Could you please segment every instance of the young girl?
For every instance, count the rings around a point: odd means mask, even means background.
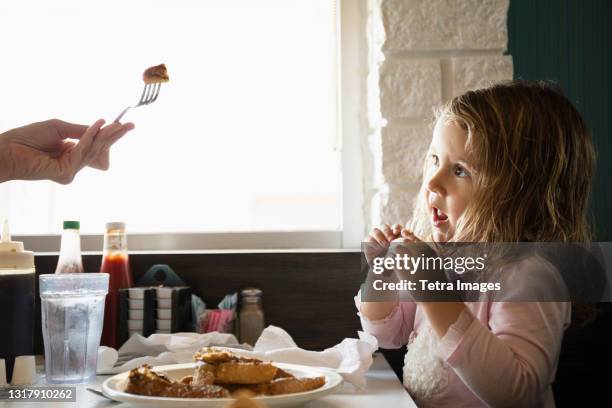
[[[438,115],[424,171],[423,184],[410,229],[398,225],[376,228],[365,241],[385,246],[397,239],[443,242],[450,241],[463,242],[588,241],[590,237],[586,216],[587,204],[595,162],[595,154],[584,120],[559,90],[543,82],[520,82],[514,81],[468,92],[455,98],[442,108]],[[566,302],[361,302],[358,295],[356,303],[364,330],[377,337],[381,348],[399,348],[408,343],[404,369],[404,384],[420,406],[472,407],[476,406],[551,407],[555,404],[550,386],[554,380],[564,330],[570,323],[571,305]],[[503,266],[506,270],[527,274],[551,267],[550,262],[529,260]]]

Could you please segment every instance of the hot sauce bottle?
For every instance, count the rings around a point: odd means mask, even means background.
[[[129,262],[127,247],[127,238],[125,230],[125,223],[121,222],[111,222],[106,224],[106,232],[104,238],[104,247],[102,265],[100,271],[109,274],[109,289],[106,299],[104,317],[104,325],[100,344],[118,349],[118,335],[117,331],[118,323],[118,293],[119,289],[132,287],[133,283]]]

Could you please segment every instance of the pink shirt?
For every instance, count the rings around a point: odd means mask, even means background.
[[[463,312],[441,340],[435,352],[442,361],[448,378],[448,384],[428,400],[416,401],[421,406],[441,406],[464,407],[486,406],[555,407],[551,386],[554,380],[564,330],[570,324],[571,304],[564,302],[475,302],[465,304],[470,312]],[[400,302],[385,320],[371,321],[359,314],[363,329],[377,338],[381,348],[399,348],[408,343],[412,332],[417,335],[427,320],[421,308],[415,302]],[[534,268],[549,268],[549,263],[524,261],[511,266],[510,277],[518,271],[525,273]],[[354,301],[360,311],[359,295]]]

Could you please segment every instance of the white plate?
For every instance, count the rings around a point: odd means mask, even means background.
[[[292,407],[301,406],[307,402],[335,392],[342,386],[342,377],[333,371],[322,368],[280,363],[274,363],[274,365],[293,374],[298,377],[307,377],[326,376],[326,382],[323,387],[307,392],[274,396],[262,396],[253,398],[263,403],[269,408]],[[128,371],[107,379],[102,386],[102,392],[108,397],[114,400],[142,407],[170,407],[174,408],[183,407],[218,408],[224,407],[233,399],[229,398],[178,398],[152,397],[126,393],[118,388],[119,383],[127,377]],[[154,367],[154,371],[163,372],[173,379],[179,379],[187,375],[193,375],[195,363],[187,363]]]

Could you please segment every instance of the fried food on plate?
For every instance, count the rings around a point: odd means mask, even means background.
[[[185,376],[178,381],[185,384],[191,384],[193,380],[194,375],[187,375],[189,376]]]
[[[227,362],[257,363],[262,363],[262,361],[258,359],[254,358],[249,358],[240,356],[227,350],[219,349],[211,347],[209,348],[204,348],[200,351],[196,352],[193,357],[195,361],[199,361],[204,362],[211,364],[217,364]]]
[[[204,384],[195,386],[187,383],[174,381],[163,374],[152,371],[150,366],[146,364],[130,371],[127,377],[121,387],[124,392],[148,396],[169,397],[202,398],[218,398],[229,397],[229,392],[222,387],[214,385],[208,385]]]
[[[192,384],[213,384],[215,380],[215,373],[216,369],[214,365],[203,363],[198,363],[194,371]]]
[[[134,369],[129,372],[128,376],[124,381],[121,388],[126,392],[143,395],[158,395],[168,388],[172,386],[173,381],[163,374],[152,371],[150,365],[145,364],[140,367]]]
[[[143,74],[143,79],[145,84],[160,83],[169,82],[169,76],[165,64],[159,64],[161,65],[154,66],[146,69]]]
[[[294,378],[296,377],[292,374],[285,371],[280,368],[278,368],[275,376],[274,379],[285,378]]]
[[[178,392],[174,395],[167,395],[170,396],[188,398],[226,398],[231,396],[228,391],[222,387],[214,385],[202,385],[194,386],[187,384],[179,384],[178,388]]]
[[[269,383],[260,385],[262,394],[269,395],[278,395],[310,391],[322,387],[325,383],[325,377],[321,376],[320,377],[308,378],[282,378],[274,380]]]
[[[221,384],[243,384],[248,385],[266,383],[274,379],[277,373],[278,368],[269,363],[265,363],[258,359],[241,357],[225,350],[211,349],[203,349],[202,351],[195,354],[194,359],[199,363],[196,369],[196,378],[198,382]],[[212,375],[213,381],[209,382]]]
[[[226,350],[208,348],[195,353],[196,366],[192,375],[183,377],[180,381],[174,381],[163,374],[152,371],[150,366],[144,365],[138,368],[131,370],[122,387],[125,392],[150,396],[201,398],[237,397],[247,392],[249,396],[266,395],[270,396],[306,392],[322,387],[326,381],[324,376],[309,378],[297,378],[292,374],[273,365],[254,358],[242,357]],[[253,402],[247,398],[238,399],[235,404],[249,404]],[[235,405],[236,408],[244,405]]]
[[[266,383],[273,380],[278,368],[269,363],[252,363],[230,362],[221,363],[216,366],[214,384],[257,384]]]
[[[251,385],[239,384],[224,384],[223,386],[234,396],[241,392],[250,392],[256,395],[280,395],[310,391],[322,387],[325,383],[325,377],[321,376],[320,377],[306,378],[287,377],[273,380],[272,382]]]

